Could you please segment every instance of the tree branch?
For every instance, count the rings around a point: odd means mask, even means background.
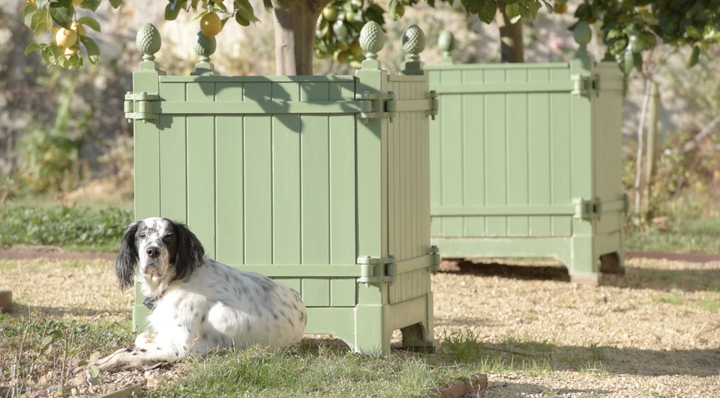
[[[707,125],[691,140],[687,142],[683,146],[683,153],[686,153],[696,148],[699,142],[709,135],[720,122],[720,116],[716,117]]]

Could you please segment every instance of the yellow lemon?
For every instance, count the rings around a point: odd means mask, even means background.
[[[564,14],[567,12],[568,8],[567,3],[562,3],[564,4],[559,4],[554,8],[553,12],[557,14]]]
[[[354,41],[351,45],[349,49],[350,54],[351,54],[355,57],[359,57],[363,55],[364,55],[363,51],[358,41]]]
[[[347,63],[348,61],[348,54],[346,51],[338,50],[333,54],[333,58],[336,62],[341,63]]]
[[[73,6],[77,6],[81,4],[83,0],[72,0],[72,4]]]
[[[73,22],[71,26],[71,30],[77,32],[78,36],[86,36],[86,31],[82,24],[81,24],[77,22]]]
[[[201,30],[203,34],[209,38],[216,36],[222,29],[222,23],[219,17],[216,13],[212,12],[202,17],[200,22],[201,26]]]
[[[36,5],[36,0],[26,0],[27,3],[32,5]]]
[[[78,36],[77,32],[63,28],[60,28],[56,34],[55,38],[58,46],[63,48],[67,48],[75,45],[78,40]]]
[[[79,50],[78,46],[72,46],[65,49],[65,55],[66,59],[68,59],[72,57],[72,55],[76,54],[80,51]]]
[[[337,20],[338,14],[338,9],[335,7],[329,6],[325,6],[322,12],[323,17],[327,20],[331,22],[333,22]]]

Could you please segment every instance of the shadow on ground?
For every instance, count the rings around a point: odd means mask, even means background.
[[[688,292],[703,291],[720,291],[720,268],[677,270],[641,268],[625,266],[625,275],[603,274],[601,285],[634,289],[650,289],[666,291],[677,289]],[[567,267],[560,265],[553,265],[511,264],[464,259],[451,264],[442,266],[442,272],[489,277],[497,277],[521,280],[532,280],[570,282],[570,277]]]

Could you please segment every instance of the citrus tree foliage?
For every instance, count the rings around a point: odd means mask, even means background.
[[[44,32],[52,32],[51,40],[34,43],[27,47],[26,54],[39,49],[47,63],[64,67],[82,67],[84,58],[94,64],[99,60],[100,52],[94,40],[86,33],[85,26],[100,32],[100,24],[91,17],[77,17],[77,8],[96,11],[103,1],[109,1],[114,8],[118,8],[124,0],[28,0],[24,13],[25,24],[39,36]],[[371,0],[332,0],[323,10],[317,24],[315,46],[317,57],[333,56],[339,62],[356,64],[364,58],[357,42],[362,25],[371,20],[383,25],[385,10]],[[258,20],[248,0],[232,0],[232,9],[228,9],[222,0],[169,0],[165,10],[165,20],[175,20],[181,11],[192,12],[200,21],[200,29],[208,36],[215,36],[230,19],[245,27]],[[521,18],[527,21],[534,17],[543,4],[552,12],[552,5],[544,0],[508,0],[506,10],[515,22]],[[484,22],[489,23],[493,20],[497,7],[497,0],[461,0],[469,14],[477,14]],[[417,4],[418,0],[391,0],[387,12],[393,20],[403,16],[405,7]],[[433,7],[436,0],[425,0]],[[440,0],[451,4],[453,0]]]
[[[689,68],[697,63],[701,52],[720,38],[720,0],[622,0],[586,0],[576,9],[575,16],[579,21],[586,21],[591,24],[599,20],[602,24],[603,38],[610,54],[614,56],[624,74],[629,74],[633,67],[640,69],[642,65],[641,53],[654,47],[659,39],[668,44],[678,46],[692,45],[692,51],[688,64]]]
[[[653,48],[659,40],[677,46],[690,45],[693,49],[688,66],[696,64],[703,49],[720,39],[720,0],[586,0],[576,8],[575,16],[579,23],[593,24],[600,21],[604,42],[624,73],[629,74],[633,67],[642,67],[642,52]],[[24,13],[25,23],[39,35],[46,31],[52,32],[52,40],[30,44],[25,53],[39,49],[48,63],[65,67],[82,65],[81,46],[85,50],[84,56],[92,63],[96,63],[100,55],[98,47],[83,27],[100,31],[100,24],[91,17],[77,18],[76,7],[96,11],[102,1],[109,1],[114,8],[121,6],[122,0],[26,0],[28,4]],[[322,58],[332,56],[336,61],[358,66],[363,57],[358,41],[360,30],[370,20],[383,24],[385,13],[393,20],[403,16],[405,8],[416,5],[419,0],[390,0],[387,11],[370,0],[329,0],[316,23],[315,55]],[[165,12],[165,20],[175,20],[181,11],[192,12],[200,21],[200,28],[208,36],[215,36],[230,19],[245,27],[258,20],[248,0],[233,0],[231,10],[220,0],[168,0]],[[554,0],[552,4],[544,0],[507,0],[505,11],[513,24],[521,19],[528,23],[544,4],[549,12],[564,12],[567,8],[567,0]],[[497,11],[497,0],[460,0],[467,13],[477,15],[482,22],[491,23]],[[437,0],[423,0],[434,7]],[[454,0],[439,0],[451,4]],[[264,3],[268,6],[272,3],[268,0]]]

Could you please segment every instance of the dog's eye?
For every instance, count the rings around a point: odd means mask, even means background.
[[[174,239],[175,238],[171,235],[165,235],[167,236],[163,237],[163,241],[167,243],[171,243]]]
[[[143,239],[147,238],[146,237],[146,234],[144,233],[140,233],[139,235],[138,233],[138,238]]]

